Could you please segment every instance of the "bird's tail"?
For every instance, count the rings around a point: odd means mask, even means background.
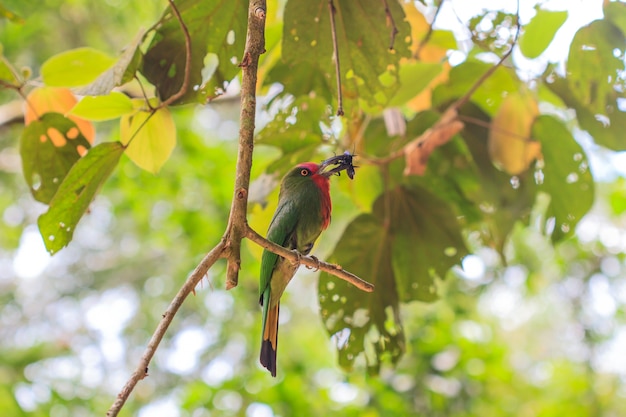
[[[263,313],[264,319],[262,343],[260,357],[260,362],[264,367],[268,369],[273,377],[276,377],[277,340],[279,311],[279,302],[273,307],[269,307],[269,299],[264,304]]]

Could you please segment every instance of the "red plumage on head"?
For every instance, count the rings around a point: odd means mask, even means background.
[[[298,164],[298,167],[308,169],[313,174],[311,178],[321,192],[321,208],[323,221],[322,226],[322,230],[326,229],[330,223],[332,206],[329,190],[329,178],[326,176],[317,174],[321,165],[312,162]]]

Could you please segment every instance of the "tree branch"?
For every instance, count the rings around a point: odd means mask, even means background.
[[[390,41],[389,50],[393,50],[396,36],[399,32],[394,19],[389,8],[387,0],[382,0],[384,6],[384,10],[386,15],[387,23],[388,26],[391,26]]]
[[[372,292],[374,289],[374,285],[343,269],[340,265],[332,264],[321,261],[314,257],[310,256],[299,255],[294,251],[285,248],[264,238],[247,225],[246,230],[246,237],[265,249],[277,254],[282,257],[287,259],[295,263],[303,264],[309,267],[321,270],[337,277],[345,281],[366,292]]]
[[[383,158],[362,158],[376,165],[384,165],[404,156],[416,147],[420,147],[426,142],[437,135],[441,130],[446,128],[452,124],[460,121],[458,114],[458,110],[469,101],[471,97],[476,91],[504,62],[512,53],[514,48],[518,41],[521,30],[521,26],[519,16],[519,0],[516,15],[516,32],[510,48],[499,60],[496,64],[488,69],[470,88],[465,94],[449,106],[443,113],[439,119],[432,127],[410,142],[405,145],[400,149]]]
[[[265,52],[265,33],[266,0],[250,0],[248,14],[248,29],[244,56],[240,64],[242,70],[241,103],[239,145],[234,193],[226,234],[229,251],[226,282],[226,288],[230,289],[238,285],[238,275],[241,263],[240,254],[241,239],[245,236],[247,223],[247,211],[248,193],[254,145],[254,137],[256,106],[256,92],[258,61],[261,54]]]
[[[431,37],[433,33],[434,29],[434,25],[436,20],[445,0],[441,0],[436,10],[427,32],[423,39],[420,42],[414,54],[413,53],[413,58],[418,59],[423,47],[427,44]]]
[[[221,242],[217,245],[209,252],[195,269],[178,292],[165,312],[157,328],[153,334],[143,354],[135,371],[117,396],[116,400],[107,412],[107,417],[112,417],[117,416],[123,406],[138,382],[148,376],[148,366],[171,322],[187,296],[191,293],[206,274],[209,269],[217,260],[223,256],[225,247],[225,240],[223,237]]]
[[[336,9],[334,5],[333,0],[329,0],[328,4],[329,8],[331,28],[331,32],[333,45],[333,55],[335,66],[337,89],[338,101],[337,116],[344,116],[341,82],[340,60],[339,56],[337,36],[335,21],[335,17]]]

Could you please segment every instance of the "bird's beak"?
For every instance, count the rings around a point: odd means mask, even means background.
[[[324,160],[320,165],[318,171],[318,175],[329,177],[332,175],[348,168],[348,166],[343,163],[344,155],[338,155]],[[334,164],[335,166],[325,171],[326,168],[333,166]]]

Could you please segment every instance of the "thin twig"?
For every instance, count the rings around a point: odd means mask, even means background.
[[[479,126],[487,128],[495,132],[499,132],[507,135],[512,137],[513,139],[520,140],[524,142],[537,142],[539,141],[531,137],[527,136],[495,126],[491,123],[485,121],[474,117],[463,115],[458,115],[457,118],[462,121]]]
[[[292,251],[274,243],[264,238],[247,225],[246,230],[246,237],[262,247],[287,259],[293,262],[298,262],[307,266],[327,272],[345,281],[366,292],[372,292],[374,289],[374,285],[343,269],[341,266],[324,262],[310,256],[299,255]]]
[[[191,274],[174,298],[165,312],[157,328],[153,334],[143,354],[135,371],[117,396],[116,400],[107,413],[107,417],[112,417],[117,416],[123,406],[138,382],[146,377],[149,364],[174,317],[188,295],[191,293],[206,274],[210,267],[219,259],[223,256],[226,244],[224,237],[221,242],[214,247],[204,258]]]
[[[471,97],[476,91],[504,62],[511,54],[518,40],[521,29],[519,14],[519,0],[517,3],[516,26],[516,32],[510,48],[500,59],[495,65],[489,68],[470,88],[464,95],[449,106],[444,112],[438,121],[432,127],[400,149],[383,158],[372,158],[362,157],[362,159],[376,165],[384,165],[404,156],[406,151],[417,144],[419,145],[427,141],[439,129],[444,127],[455,120],[459,120],[458,111],[461,107],[469,101]]]
[[[267,5],[265,0],[250,0],[248,14],[248,27],[245,50],[240,65],[242,69],[241,102],[239,142],[234,193],[227,229],[229,253],[226,274],[226,288],[230,289],[238,285],[238,275],[241,263],[240,254],[241,241],[245,234],[245,227],[247,223],[247,213],[248,193],[254,145],[254,138],[256,107],[256,94],[258,61],[261,54],[265,52],[265,25]]]
[[[192,58],[191,53],[191,38],[187,27],[185,24],[179,11],[175,5],[173,0],[168,0],[170,6],[180,25],[184,35],[185,43],[185,66],[183,82],[178,92],[171,96],[162,103],[159,108],[167,106],[173,103],[185,95],[188,89],[190,81],[191,63]]]
[[[391,28],[390,39],[389,50],[393,50],[394,48],[395,39],[399,31],[397,27],[394,19],[389,8],[387,0],[382,0],[384,7],[388,27],[390,24]]]
[[[333,45],[333,54],[335,66],[337,89],[338,101],[337,116],[344,116],[343,105],[343,101],[341,83],[340,59],[339,57],[337,35],[335,21],[335,16],[336,10],[334,5],[333,0],[329,0],[329,8],[331,28],[332,39]]]
[[[423,39],[420,42],[414,54],[413,53],[413,58],[418,59],[423,47],[427,44],[431,37],[433,33],[434,29],[434,25],[436,20],[445,0],[441,0],[436,10],[427,32]]]
[[[469,101],[471,97],[475,92],[504,62],[512,53],[514,48],[517,43],[521,31],[521,27],[519,15],[519,0],[517,2],[516,25],[516,32],[510,48],[500,59],[496,64],[488,69],[472,86],[462,97],[455,102],[452,106],[457,110]]]

